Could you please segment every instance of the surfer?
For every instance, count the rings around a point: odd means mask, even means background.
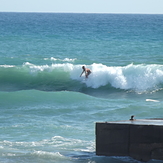
[[[87,68],[84,66],[82,66],[83,71],[80,76],[80,78],[85,71],[85,77],[88,78],[88,77],[91,73],[91,70]]]

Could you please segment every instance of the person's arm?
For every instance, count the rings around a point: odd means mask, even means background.
[[[84,69],[80,76],[81,77],[85,70]]]

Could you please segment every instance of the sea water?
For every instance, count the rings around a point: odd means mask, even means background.
[[[127,120],[134,114],[136,119],[157,118],[163,118],[163,15],[119,14],[90,14],[44,13],[0,13],[0,162],[5,163],[42,163],[114,163],[136,163],[139,162],[129,157],[120,157],[116,156],[110,157],[100,156],[96,156],[95,151],[95,123],[109,121]],[[84,74],[80,77],[83,65],[92,70],[92,72],[87,79]],[[150,163],[155,163],[161,161],[151,159]]]

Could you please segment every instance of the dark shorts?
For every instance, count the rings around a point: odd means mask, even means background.
[[[91,71],[88,71],[87,74],[87,76],[91,74]]]

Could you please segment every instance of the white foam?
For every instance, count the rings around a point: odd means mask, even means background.
[[[72,59],[67,58],[63,59],[63,61],[69,62],[73,62],[77,59],[76,58]]]
[[[73,59],[70,58],[66,58],[62,59],[52,57],[50,58],[44,58],[44,60],[58,61],[65,62],[73,62],[78,59],[75,58]]]
[[[51,157],[55,157],[53,158],[60,157],[65,157],[63,155],[58,152],[54,152],[40,151],[34,151],[33,154],[35,155],[42,156],[46,157],[44,156]]]
[[[0,65],[0,67],[4,68],[8,68],[15,67],[14,65]]]
[[[73,70],[73,74],[71,74],[71,77],[76,80],[79,80],[84,83],[89,87],[96,88],[110,84],[112,87],[127,90],[132,89],[130,90],[141,91],[146,91],[152,89],[156,89],[159,85],[163,83],[163,66],[161,65],[142,65],[144,64],[139,65],[135,65],[131,64],[123,67],[109,67],[105,65],[101,64],[95,64],[94,62],[94,64],[86,66],[92,70],[92,72],[86,81],[83,76],[81,79],[79,76],[82,71],[81,66],[76,66]]]
[[[129,90],[133,90],[138,92],[139,93],[143,92],[150,91],[160,90],[163,83],[163,66],[161,65],[149,64],[151,65],[142,65],[144,64],[135,65],[131,64],[126,66],[108,66],[101,64],[97,64],[95,63],[91,65],[84,65],[88,68],[90,68],[92,72],[86,80],[84,73],[81,78],[80,75],[82,71],[82,67],[83,65],[75,65],[71,63],[63,63],[48,65],[35,65],[28,62],[27,62],[22,66],[27,66],[30,70],[31,73],[36,73],[39,71],[46,71],[51,72],[57,70],[65,72],[69,74],[72,80],[76,80],[82,83],[86,84],[87,87],[95,88],[95,89],[100,87],[103,86],[109,85],[113,87],[118,89]]]
[[[147,101],[156,102],[161,102],[159,100],[147,99],[145,100]]]

